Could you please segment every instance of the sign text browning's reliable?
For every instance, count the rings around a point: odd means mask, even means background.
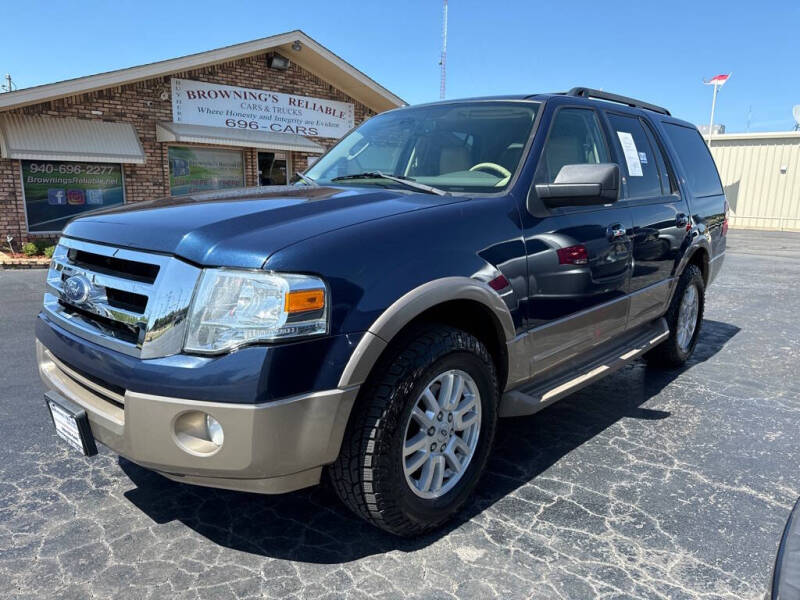
[[[179,123],[256,130],[333,138],[340,138],[354,126],[354,104],[269,91],[172,78],[173,121]]]

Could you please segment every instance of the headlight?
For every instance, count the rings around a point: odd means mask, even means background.
[[[294,338],[327,332],[327,291],[322,279],[310,276],[230,269],[204,269],[190,309],[184,351],[203,353],[217,353],[251,343]]]

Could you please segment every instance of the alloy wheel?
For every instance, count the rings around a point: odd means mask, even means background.
[[[686,288],[679,308],[676,331],[678,345],[683,352],[687,352],[690,346],[697,325],[699,310],[699,294],[695,285],[690,284]]]
[[[417,399],[406,424],[402,456],[403,467],[406,481],[412,491],[418,496],[425,499],[439,498],[449,491],[460,481],[467,469],[477,447],[481,423],[481,400],[477,385],[471,376],[464,371],[456,369],[438,374],[427,384]]]

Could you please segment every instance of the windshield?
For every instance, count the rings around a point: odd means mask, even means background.
[[[491,193],[500,191],[508,185],[520,163],[539,105],[533,102],[484,101],[434,105],[404,109],[382,114],[374,117],[352,132],[308,170],[305,174],[319,184],[340,183],[399,187],[398,183],[380,177],[351,179],[347,177],[365,173],[380,173],[408,179],[450,192]]]

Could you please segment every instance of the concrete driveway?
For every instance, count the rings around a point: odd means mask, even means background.
[[[104,451],[92,459],[81,458],[53,434],[35,367],[32,330],[43,287],[43,271],[0,271],[0,597],[27,598],[407,598],[760,598],[764,593],[781,530],[800,489],[800,373],[800,235],[731,231],[725,269],[708,294],[706,318],[696,354],[687,368],[677,372],[653,371],[640,362],[532,417],[501,421],[488,474],[456,522],[434,534],[412,541],[396,539],[366,525],[346,511],[325,487],[275,497],[211,490],[171,482]]]

